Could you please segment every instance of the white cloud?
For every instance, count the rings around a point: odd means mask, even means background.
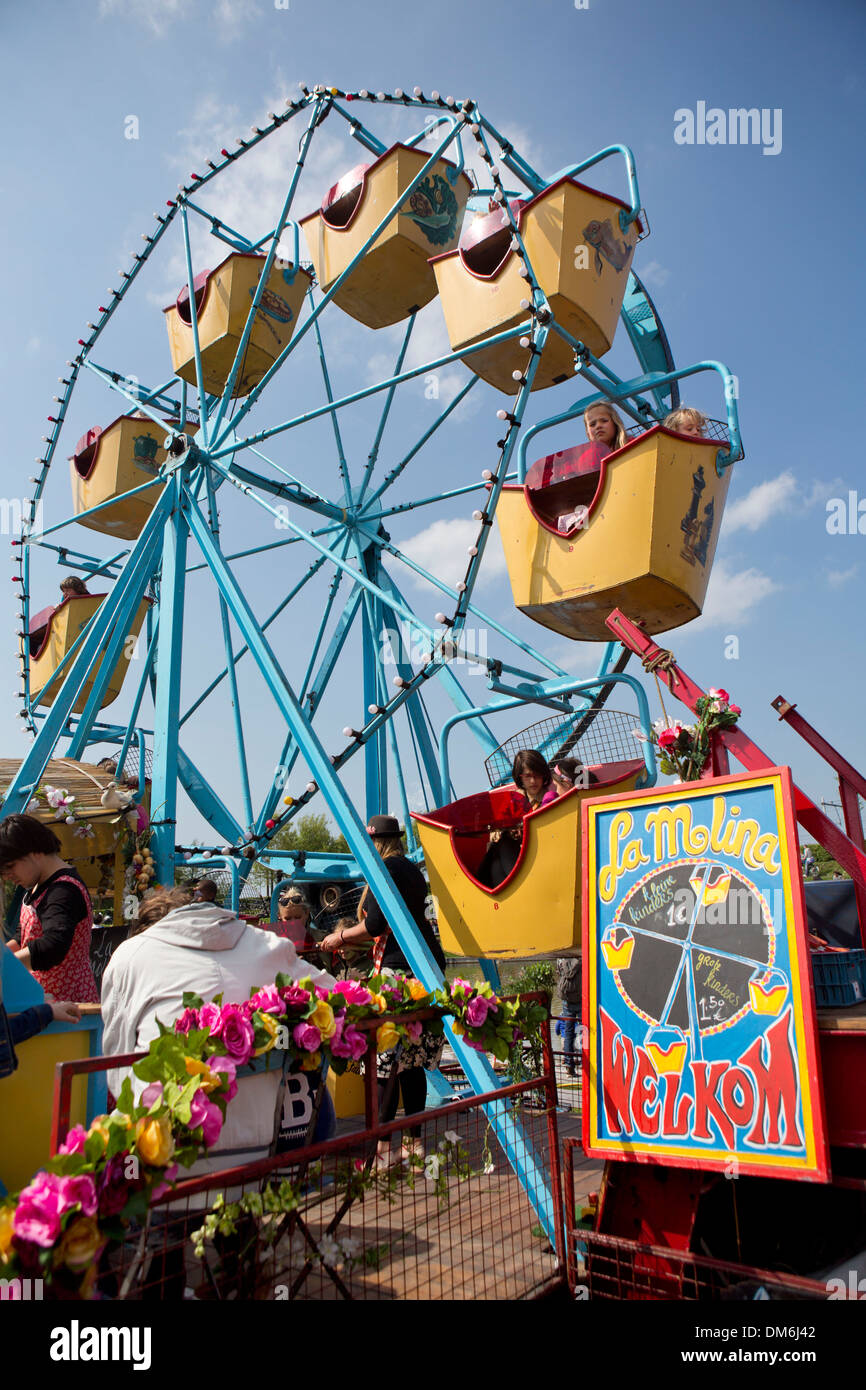
[[[162,38],[175,23],[191,19],[198,9],[198,0],[99,0],[99,17],[121,16],[134,20],[150,31],[155,38]],[[261,15],[262,10],[258,0],[218,0],[208,7],[207,22],[215,24],[217,37],[222,41],[232,41],[246,22]]]
[[[843,586],[856,576],[859,569],[859,565],[855,563],[846,570],[831,570],[827,572],[826,577],[828,585],[833,588],[838,588]]]
[[[670,277],[671,272],[657,261],[653,260],[639,270],[639,279],[652,288],[661,288],[666,284]]]
[[[756,568],[734,571],[726,561],[717,559],[711,577],[700,623],[705,627],[743,623],[749,620],[752,610],[770,595],[780,591],[782,586]]]
[[[162,37],[174,22],[191,17],[196,7],[197,0],[99,0],[99,13],[102,18],[119,15],[134,19],[149,29],[155,37]]]
[[[436,520],[424,530],[405,540],[396,542],[399,548],[413,560],[452,588],[463,579],[469,561],[468,548],[477,542],[480,524],[472,519]],[[498,532],[494,530],[488,539],[482,562],[479,583],[483,584],[504,574],[506,570],[505,558]],[[411,570],[413,582],[420,587],[428,583]]]
[[[799,491],[797,480],[791,472],[786,470],[776,477],[756,485],[746,495],[728,506],[724,522],[726,534],[744,528],[754,531],[781,514],[790,511],[798,497]]]

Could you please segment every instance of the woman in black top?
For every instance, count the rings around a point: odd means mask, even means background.
[[[438,1068],[445,1041],[444,1036],[424,1030],[416,1043],[405,1044],[379,1055],[377,1061],[380,1122],[388,1122],[395,1117],[400,1092],[406,1116],[422,1113],[426,1105],[426,1071]],[[399,895],[403,900],[440,970],[445,970],[444,953],[426,916],[427,884],[419,868],[405,857],[399,822],[392,816],[373,816],[367,828]],[[327,951],[339,950],[342,945],[354,945],[374,941],[374,968],[410,973],[410,967],[377,901],[368,886],[359,902],[359,925],[340,929],[324,939],[320,946]],[[424,1159],[419,1126],[409,1126],[403,1143],[402,1159],[408,1163],[414,1154]],[[382,1141],[377,1156],[377,1165],[384,1168],[390,1164],[390,1141]]]

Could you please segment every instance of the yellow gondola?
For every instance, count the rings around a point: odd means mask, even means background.
[[[257,253],[234,252],[214,269],[196,276],[194,286],[204,389],[210,394],[221,395],[227,382],[265,259]],[[252,331],[232,392],[232,399],[246,396],[255,387],[291,339],[312,277],[299,267],[292,278],[289,262],[275,260],[255,318]],[[164,308],[174,372],[188,382],[196,385],[193,332],[188,287],[183,286],[175,303]]]
[[[436,278],[428,262],[431,253],[455,247],[471,187],[470,179],[462,171],[452,185],[454,165],[445,159],[439,160],[388,224],[335,295],[333,301],[351,316],[374,330],[398,322],[436,296]],[[381,220],[430,158],[422,151],[397,143],[370,165],[359,164],[330,189],[320,209],[301,221],[321,289],[326,293],[360,251]]]
[[[168,424],[163,428],[142,415],[123,415],[104,428],[96,427],[89,430],[78,442],[70,462],[70,472],[75,516],[156,479],[166,456],[164,445]],[[161,485],[155,485],[148,491],[118,502],[80,520],[82,526],[125,539],[137,539],[161,492]]]
[[[597,444],[570,452],[580,456],[570,478],[563,469],[554,486],[532,486],[539,476],[530,469],[525,486],[505,485],[496,510],[515,604],[533,620],[564,635],[581,640],[610,640],[604,620],[615,606],[642,620],[649,634],[673,629],[700,615],[713,562],[730,476],[730,467],[719,476],[716,465],[719,443],[654,426],[602,460],[593,455],[588,468],[581,468]]]
[[[643,229],[638,218],[622,231],[618,218],[624,202],[564,177],[529,201],[516,200],[512,206],[531,266],[559,324],[600,358],[612,345],[626,287],[634,248]],[[512,248],[510,225],[503,208],[482,216],[465,228],[458,249],[432,258],[452,350],[457,351],[525,322],[529,314],[519,306],[528,299],[526,279],[521,276],[522,261]],[[515,391],[513,372],[525,370],[527,355],[516,339],[471,354],[463,360],[484,380],[510,395]],[[574,376],[574,352],[570,345],[551,331],[539,362],[532,390],[542,389]]]
[[[31,700],[37,704],[51,705],[62,685],[62,676],[41,696],[41,692],[92,616],[100,606],[106,595],[88,595],[65,597],[60,604],[42,610],[32,617],[28,636],[24,640],[29,641]],[[127,640],[110,679],[101,707],[107,707],[120,693],[135,642]],[[145,598],[139,606],[127,635],[129,639],[137,638],[151,601]],[[76,701],[73,711],[82,713],[101,661],[85,684]]]
[[[645,766],[642,759],[589,766],[598,781],[585,789],[576,788],[542,808],[523,815],[526,800],[513,786],[476,794],[425,814],[414,813],[437,911],[441,941],[445,951],[477,958],[505,959],[557,954],[580,946],[581,937],[580,805],[587,798],[633,790]],[[509,876],[497,888],[486,888],[475,875],[488,846],[490,832],[522,827],[520,855]]]

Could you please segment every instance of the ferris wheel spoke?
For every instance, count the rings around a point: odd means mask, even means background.
[[[330,416],[334,434],[338,460],[338,465],[345,503],[348,509],[352,501],[351,482],[337,414],[333,411]],[[318,354],[328,403],[332,406],[334,400],[320,326],[317,318],[315,325],[315,331]],[[310,294],[311,305],[315,306],[311,287]]]
[[[323,296],[318,305],[282,350],[240,408],[235,418],[235,426],[248,414],[276,373],[295,350],[358,264],[421,182],[432,170],[460,130],[468,124],[465,117],[454,123],[454,127],[437,146],[433,153],[407,186],[401,190],[396,201],[387,211],[357,253]],[[224,426],[221,433],[215,433],[214,446],[218,453],[229,430]],[[308,133],[309,137],[320,116],[315,112]],[[256,436],[256,442],[268,435]]]
[[[363,499],[377,460],[381,442],[396,392],[396,385],[392,384],[388,389],[386,395],[379,422],[365,468],[358,494],[358,506],[363,505]],[[416,320],[417,311],[413,310],[409,315],[406,328],[397,358],[392,378],[393,383],[400,374]]]
[[[195,370],[200,426],[205,446],[209,440],[209,433],[207,411],[207,395],[204,389],[198,318],[198,304],[195,289],[189,231],[188,216],[185,200],[181,200],[180,205],[182,231],[187,274],[188,299],[193,342]]]
[[[309,703],[309,716],[311,720],[327,686],[346,637],[351,626],[360,596],[360,591],[356,590],[339,621],[324,658],[313,679],[313,672],[343,574],[338,570],[331,580],[326,606],[298,694],[299,703],[303,706],[308,697],[311,678],[314,682]],[[288,733],[281,751],[274,780],[265,798],[255,824],[256,833],[260,835],[264,831],[266,821],[272,817],[286,782],[294,766],[299,751],[292,734]],[[348,542],[343,541],[344,553]]]
[[[219,606],[230,701],[232,707],[238,762],[247,828],[253,826],[253,815],[249,775],[238,687],[227,604],[224,595],[219,591]],[[215,545],[219,546],[219,526],[215,495],[210,475],[206,472],[206,486],[210,525]]]
[[[84,357],[81,364],[106,384],[112,391],[121,396],[162,429],[167,428],[164,416],[159,414],[157,410],[172,407],[180,408],[175,401],[168,401],[163,404],[164,388],[159,388],[155,391],[146,391],[142,395],[140,388],[129,377],[93,362],[88,357]]]
[[[324,565],[327,557],[321,556],[311,564],[307,571],[282,600],[262,624],[261,630],[265,632],[289,604]],[[228,674],[225,667],[211,682],[181,717],[179,722],[182,727]],[[233,661],[235,667],[249,649],[245,643],[234,656]],[[204,568],[211,568],[205,564]]]
[[[366,515],[371,515],[372,509],[381,496],[393,485],[408,465],[438,429],[463,400],[480,379],[473,375],[441,413],[412,449],[394,467],[367,500],[364,510]],[[484,486],[483,482],[425,499],[427,502],[440,501],[442,496],[446,497],[477,489]],[[403,507],[381,512],[377,515],[388,515],[397,510],[425,505],[425,500],[401,505]]]
[[[312,136],[327,103],[320,99],[315,103],[299,147],[299,152],[279,218],[269,237],[271,244],[264,261],[233,361],[213,424],[213,436],[217,441],[221,438],[220,431],[252,333],[253,328],[271,272],[280,240],[288,220],[300,176],[303,169]],[[292,278],[300,272],[299,236],[297,223],[293,223],[295,254],[292,270]],[[237,419],[241,418],[253,403],[251,398],[249,404],[241,407]],[[256,387],[252,395],[257,398],[262,392]],[[291,339],[285,351],[286,357],[291,346]],[[260,245],[268,238],[263,238]]]

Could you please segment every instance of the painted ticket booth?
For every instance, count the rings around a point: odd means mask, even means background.
[[[641,619],[648,634],[670,630],[700,616],[712,567],[732,470],[717,468],[718,441],[683,435],[656,425],[607,456],[598,444],[581,445],[537,460],[527,472],[524,485],[505,484],[496,509],[515,605],[534,621],[577,640],[608,641],[610,634],[604,622],[614,607]]]
[[[69,1024],[52,1022],[45,1030],[15,1047],[18,1069],[0,1081],[3,1121],[0,1125],[0,1192],[20,1190],[51,1155],[51,1135],[56,1065],[61,1062],[78,1061],[101,1055],[102,1021],[98,1006],[82,1006],[83,1015],[79,1023]],[[3,1004],[10,1015],[45,1002],[44,990],[10,951],[0,951],[0,978]],[[96,1073],[92,1078],[76,1077],[72,1086],[70,1124],[87,1124],[106,1109],[105,1074]]]

